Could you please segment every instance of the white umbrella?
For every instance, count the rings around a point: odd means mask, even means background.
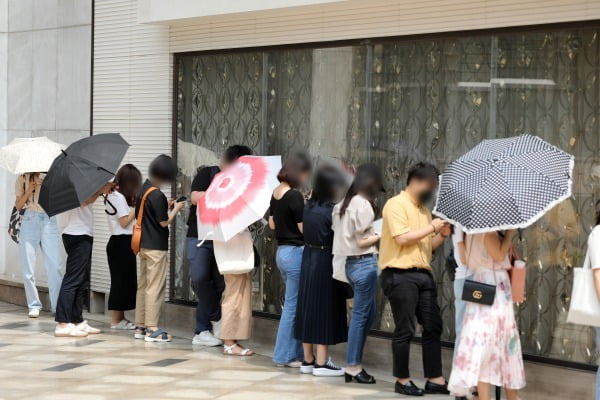
[[[18,138],[14,139],[7,145],[0,148],[0,166],[15,174],[20,174],[32,172],[45,172],[49,170],[52,163],[57,156],[60,155],[64,146],[51,140],[46,137],[36,137],[34,138]]]
[[[281,156],[243,156],[237,162],[221,173],[217,174],[203,196],[198,200],[197,207],[198,235],[200,240],[228,241],[232,237],[263,217],[269,207],[273,189],[278,185],[277,174],[281,168]]]

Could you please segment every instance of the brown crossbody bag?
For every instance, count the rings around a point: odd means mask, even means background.
[[[138,212],[136,216],[136,222],[133,228],[131,244],[132,251],[137,255],[140,251],[142,231],[142,221],[143,219],[145,202],[148,196],[152,191],[157,190],[157,187],[150,187],[144,194],[141,200],[140,205]]]

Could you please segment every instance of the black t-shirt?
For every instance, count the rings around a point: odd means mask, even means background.
[[[158,189],[153,191],[147,196],[144,207],[144,212],[142,221],[141,248],[153,250],[168,250],[168,245],[169,231],[168,227],[162,227],[159,222],[168,221],[168,201],[165,195]],[[145,192],[153,186],[148,179],[144,183],[136,201],[136,217],[138,214],[141,200]]]
[[[290,189],[279,199],[271,198],[270,207],[270,214],[273,218],[275,223],[275,236],[279,245],[283,245],[300,246],[304,245],[304,241],[303,236],[298,227],[298,223],[301,223],[303,219],[304,199],[302,195],[298,190]]]
[[[191,191],[197,191],[202,192],[207,190],[215,176],[221,170],[216,166],[211,166],[200,169],[194,178],[191,187]],[[197,226],[196,206],[192,205],[189,211],[189,215],[187,223],[188,226],[187,237],[196,238],[198,237]]]

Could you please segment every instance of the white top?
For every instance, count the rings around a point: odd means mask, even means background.
[[[590,234],[588,240],[588,248],[586,256],[586,263],[588,263],[592,269],[600,269],[600,225],[594,228]]]
[[[373,253],[377,253],[377,247],[374,245],[364,248],[358,247],[358,241],[366,238],[375,234],[373,227],[375,216],[373,209],[369,201],[360,195],[355,195],[351,200],[343,216],[340,216],[341,202],[334,207],[332,217],[332,228],[334,232],[333,247],[333,254],[341,256],[353,256]]]
[[[452,236],[452,241],[454,248],[454,257],[458,267],[455,272],[455,279],[464,279],[467,277],[468,271],[467,267],[462,263],[460,256],[460,251],[458,246],[460,243],[464,243],[464,232],[460,228],[456,227]]]
[[[131,235],[133,231],[133,227],[135,223],[135,219],[131,221],[124,229],[120,224],[119,219],[130,214],[131,208],[127,203],[125,196],[117,191],[115,191],[108,195],[108,201],[114,206],[114,210],[108,203],[105,207],[108,212],[112,213],[116,211],[116,215],[107,215],[108,224],[111,235]]]
[[[72,235],[84,235],[93,236],[93,210],[91,205],[87,205],[64,212],[66,225],[62,233]]]

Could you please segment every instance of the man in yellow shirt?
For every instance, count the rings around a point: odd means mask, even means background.
[[[439,247],[450,234],[450,226],[442,219],[433,219],[426,205],[432,198],[438,185],[439,172],[436,167],[427,163],[418,163],[409,170],[406,190],[386,202],[383,211],[383,225],[380,246],[379,264],[382,270],[382,288],[390,303],[395,323],[395,328],[392,344],[394,363],[394,375],[397,379],[395,386],[396,392],[407,395],[420,396],[427,394],[449,394],[446,382],[442,374],[440,337],[442,332],[442,323],[437,298],[437,289],[431,270],[432,251]],[[422,343],[424,370],[427,381],[425,389],[419,388],[411,381],[409,371],[409,348],[416,326],[415,320],[423,326]]]

